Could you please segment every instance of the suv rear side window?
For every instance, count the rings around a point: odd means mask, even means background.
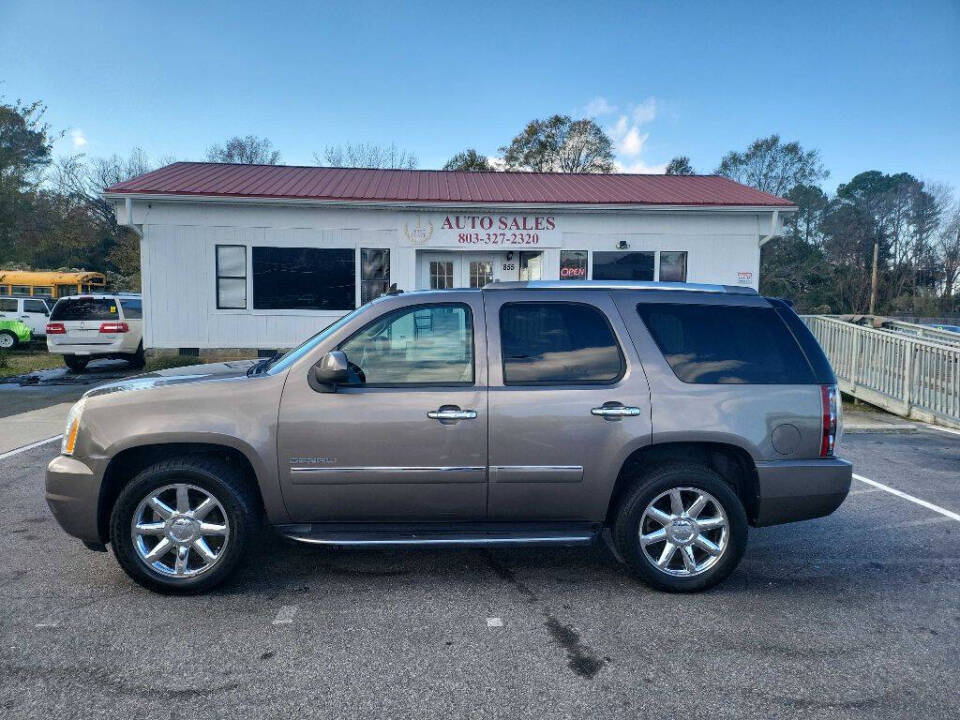
[[[790,332],[772,308],[680,304],[640,303],[636,309],[674,372],[682,382],[704,384],[814,384],[816,380],[804,355]]]
[[[505,303],[500,310],[500,334],[504,381],[505,385],[611,383],[617,381],[624,372],[624,360],[620,347],[604,314],[597,308],[586,304],[547,302]]]
[[[115,320],[119,319],[117,301],[112,299],[101,299],[86,297],[60,299],[56,305],[50,316],[50,321]]]
[[[139,299],[121,299],[120,302],[124,315],[124,319],[142,319],[142,301]]]

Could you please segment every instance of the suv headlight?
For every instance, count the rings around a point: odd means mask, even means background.
[[[78,402],[73,405],[68,413],[66,424],[61,444],[61,454],[69,456],[73,455],[77,437],[79,425],[86,400],[86,398],[81,398]]]

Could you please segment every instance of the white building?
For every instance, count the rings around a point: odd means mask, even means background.
[[[527,279],[621,279],[700,282],[757,287],[761,244],[778,234],[785,214],[797,210],[790,202],[717,176],[582,175],[385,170],[177,163],[107,189],[103,195],[115,203],[119,220],[140,233],[146,348],[289,348],[395,283],[401,289],[477,287],[492,281]]]

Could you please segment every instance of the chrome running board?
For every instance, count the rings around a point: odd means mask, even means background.
[[[492,523],[319,523],[275,526],[275,530],[288,539],[309,544],[339,546],[528,546],[547,545],[570,546],[590,545],[599,537],[601,526],[597,523]]]

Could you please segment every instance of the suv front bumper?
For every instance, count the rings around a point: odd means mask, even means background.
[[[100,485],[100,478],[86,464],[72,457],[60,455],[48,464],[45,477],[46,500],[56,520],[67,533],[90,543],[101,543],[98,526],[98,512]]]
[[[816,518],[830,514],[840,506],[848,494],[852,478],[852,463],[838,458],[827,458],[814,460],[757,462],[759,494],[756,519],[754,525],[760,527]]]

